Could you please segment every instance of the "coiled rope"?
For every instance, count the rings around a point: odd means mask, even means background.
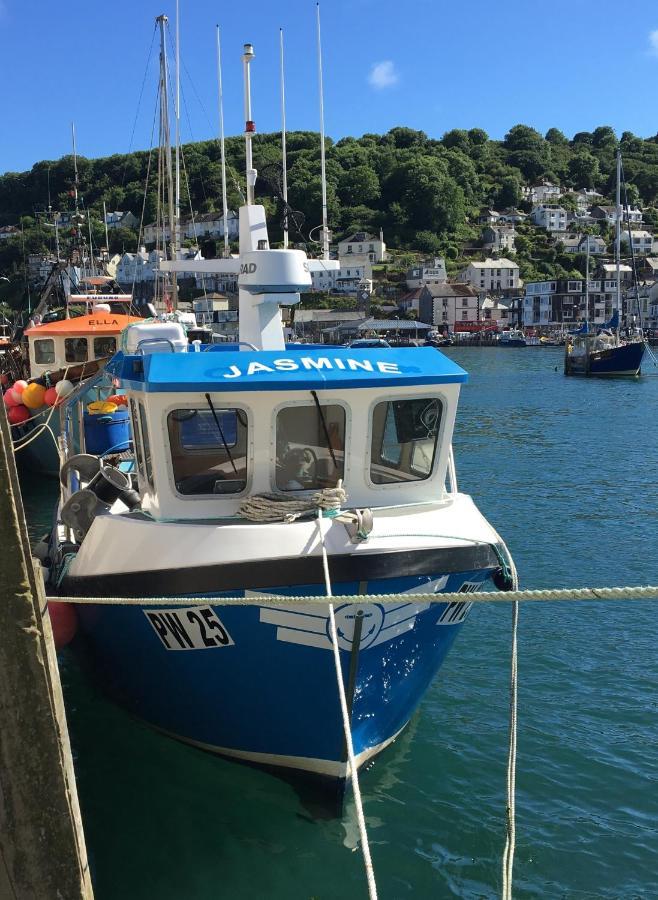
[[[348,497],[340,479],[335,488],[327,488],[306,498],[294,499],[281,498],[281,495],[265,493],[247,498],[241,505],[239,511],[240,516],[255,522],[293,522],[299,518],[314,516],[319,509],[326,515],[330,516],[339,512]]]
[[[358,768],[355,758],[352,738],[350,718],[346,699],[334,609],[334,602],[329,602],[329,616],[330,630],[344,734],[351,777],[358,825],[361,839],[361,846],[370,900],[377,900],[377,891],[366,826],[358,775]],[[317,510],[317,524],[322,552],[323,567],[327,597],[332,601],[333,595],[326,549],[322,524],[322,511]]]

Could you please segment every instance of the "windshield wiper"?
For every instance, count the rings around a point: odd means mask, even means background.
[[[238,476],[238,472],[233,457],[229,448],[222,429],[214,407],[209,393],[206,393],[205,396],[209,407],[220,435],[223,446],[232,466],[234,473]]]
[[[310,392],[314,400],[322,426],[330,455],[336,471],[340,470],[339,469],[335,454],[331,442],[331,440],[324,414],[315,390],[311,390]]]

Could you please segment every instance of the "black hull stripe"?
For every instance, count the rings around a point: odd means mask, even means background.
[[[316,584],[322,584],[324,580],[322,558],[305,556],[229,563],[196,567],[128,572],[117,572],[94,576],[65,576],[59,588],[60,596],[127,596],[131,597],[168,596],[249,590]],[[332,582],[367,581],[377,579],[435,575],[500,567],[499,559],[490,544],[480,544],[475,546],[332,556],[328,559]]]

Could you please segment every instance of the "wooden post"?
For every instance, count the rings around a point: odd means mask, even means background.
[[[0,787],[0,898],[31,900],[89,900],[93,897],[56,657],[40,574],[36,577],[26,527],[6,411],[0,401],[0,547],[3,555],[0,570]]]

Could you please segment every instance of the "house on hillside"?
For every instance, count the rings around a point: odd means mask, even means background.
[[[527,189],[527,196],[529,200],[533,205],[554,202],[562,196],[563,192],[559,186],[547,181],[543,181],[533,185]]]
[[[603,195],[594,190],[582,188],[574,192],[576,203],[579,210],[584,211],[588,210],[593,205],[600,202],[603,198]]]
[[[509,208],[500,212],[498,219],[498,224],[509,224],[516,225],[525,222],[528,218],[528,214],[514,208]]]
[[[7,240],[13,237],[20,235],[20,230],[17,226],[10,225],[0,227],[0,240]]]
[[[496,224],[500,218],[500,213],[488,207],[485,207],[480,210],[478,217],[478,224],[484,225],[491,224]]]
[[[555,238],[556,243],[562,243],[565,253],[587,253],[587,248],[589,243],[589,251],[590,255],[601,255],[606,253],[606,243],[604,239],[598,235],[588,235],[569,233],[565,235],[556,235]]]
[[[469,284],[447,283],[436,285],[432,284],[423,286],[419,297],[419,316],[422,321],[440,327],[446,327],[453,331],[460,324],[479,322],[480,317],[478,292]]]
[[[139,221],[135,215],[129,211],[113,211],[105,213],[105,223],[108,229],[112,229],[122,227],[133,229],[136,229],[139,225]]]
[[[515,248],[515,243],[516,231],[514,225],[502,225],[493,225],[485,226],[482,233],[483,248],[490,251],[503,252],[514,252]]]
[[[472,261],[457,277],[458,281],[469,284],[480,294],[494,292],[498,293],[517,288],[521,286],[518,265],[509,259],[504,257],[497,259],[488,258],[483,261]]]
[[[425,284],[432,283],[441,283],[447,281],[447,273],[444,259],[436,257],[408,269],[405,278],[407,286],[410,290],[414,290]]]
[[[654,249],[654,236],[649,232],[645,230],[630,230],[630,241],[632,244],[633,253],[639,255],[648,255],[652,253]],[[621,232],[620,239],[621,244],[629,251],[629,232],[625,230]]]
[[[383,231],[381,230],[378,238],[366,232],[357,232],[342,241],[338,242],[338,256],[341,261],[346,257],[359,256],[363,256],[371,263],[381,263],[386,261],[386,245],[383,238]]]
[[[537,226],[551,232],[559,232],[567,230],[567,211],[561,206],[557,204],[541,204],[533,207],[530,216],[530,220]]]
[[[608,224],[614,226],[616,222],[616,207],[613,205],[597,205],[592,207],[590,214],[592,218],[598,221],[604,221]],[[643,220],[643,215],[641,210],[634,208],[629,208],[627,217],[626,211],[623,211],[622,218],[622,222],[630,221],[631,225],[641,225]]]

